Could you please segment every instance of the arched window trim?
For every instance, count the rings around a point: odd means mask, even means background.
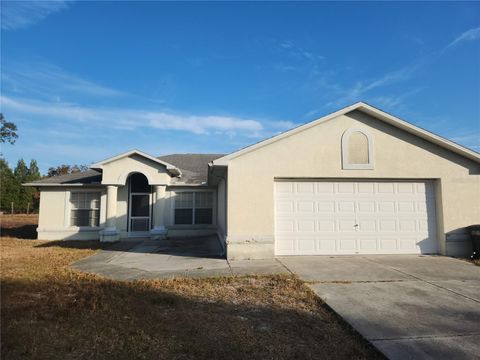
[[[375,158],[374,150],[374,146],[373,139],[369,133],[369,132],[364,129],[360,128],[350,128],[343,133],[341,142],[342,150],[342,169],[349,170],[359,170],[357,169],[366,170],[370,170],[374,169],[374,156]],[[368,156],[369,162],[366,164],[350,164],[348,156],[348,151],[349,141],[352,134],[357,133],[355,132],[359,132],[366,136],[368,144]]]

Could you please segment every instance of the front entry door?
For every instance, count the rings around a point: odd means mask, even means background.
[[[140,233],[148,233],[150,229],[151,209],[151,194],[143,193],[130,193],[130,208],[129,231],[130,233],[134,233],[136,235]]]

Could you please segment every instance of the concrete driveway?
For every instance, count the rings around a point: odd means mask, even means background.
[[[253,260],[243,260],[229,261],[224,257],[222,248],[216,236],[206,236],[202,237],[194,237],[176,238],[158,241],[146,239],[138,239],[134,241],[123,241],[109,246],[107,250],[103,250],[93,255],[71,264],[71,268],[90,273],[95,273],[116,280],[130,280],[183,277],[208,277],[258,274],[289,274],[288,270],[277,259]]]
[[[480,359],[480,267],[452,258],[436,256],[390,256],[296,257],[285,257],[279,259],[284,265],[302,279],[334,310],[367,339],[388,357],[392,359],[446,358],[455,359]]]

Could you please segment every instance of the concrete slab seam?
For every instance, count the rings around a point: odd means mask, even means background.
[[[479,336],[480,332],[473,332],[475,333],[456,334],[434,335],[409,336],[403,337],[389,338],[367,339],[370,341],[380,342],[385,341],[406,340],[428,339],[447,338],[464,337],[475,336]]]

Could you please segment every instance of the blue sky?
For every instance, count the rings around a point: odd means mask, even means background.
[[[1,1],[1,110],[8,120],[18,124],[20,138],[14,146],[4,145],[1,152],[12,165],[20,158],[37,160],[44,173],[48,167],[66,163],[87,164],[135,148],[154,155],[192,152],[227,153],[302,123],[308,122],[359,100],[367,102],[422,127],[480,152],[480,3],[444,2],[355,2],[200,3],[126,2],[23,2]]]

